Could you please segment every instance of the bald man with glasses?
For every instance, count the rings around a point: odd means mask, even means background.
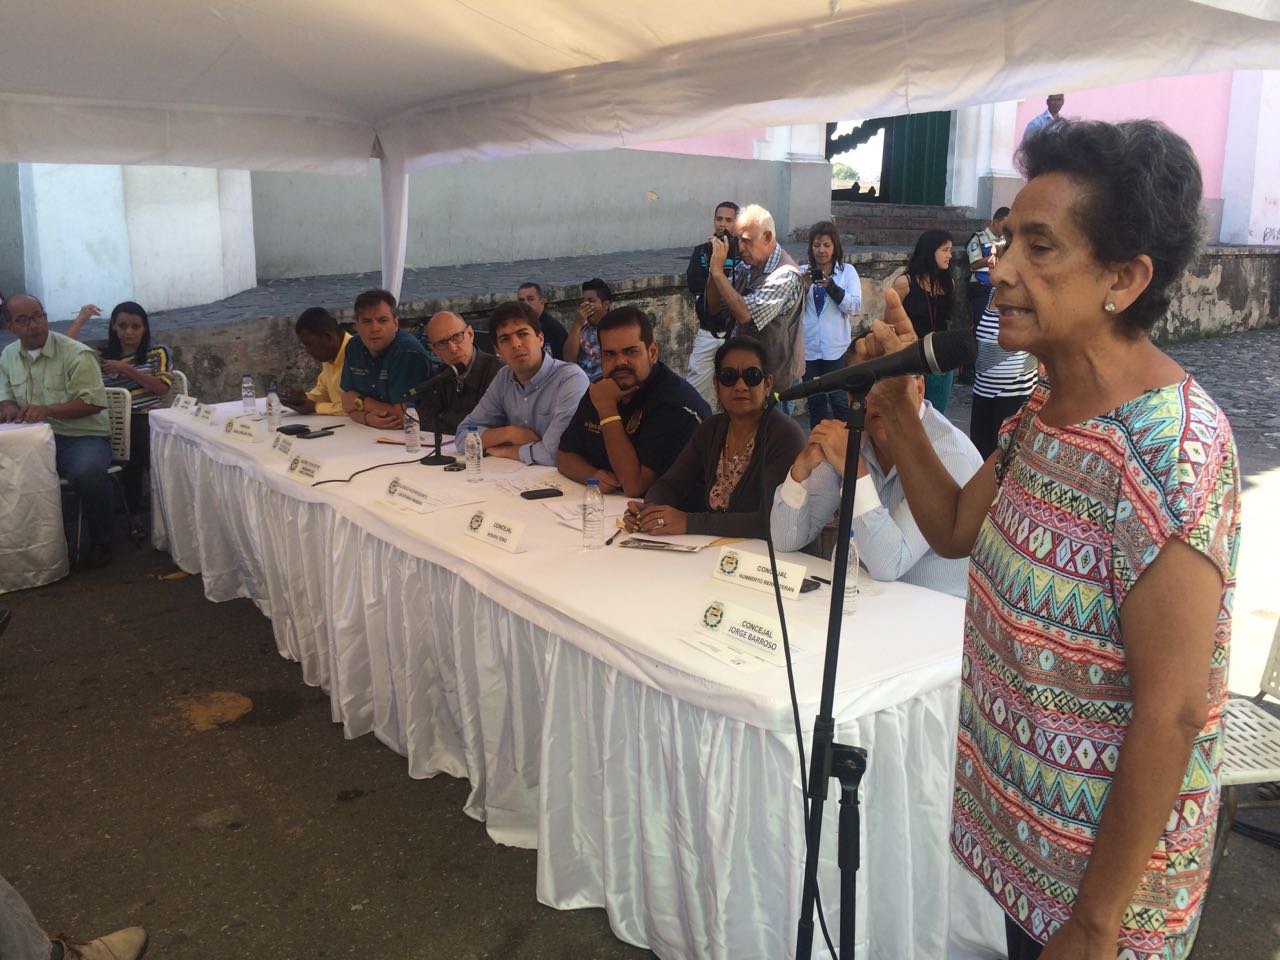
[[[426,338],[431,351],[444,363],[464,372],[457,378],[446,378],[439,387],[440,412],[434,415],[424,404],[422,426],[429,430],[439,429],[441,433],[456,434],[460,425],[475,407],[503,366],[502,360],[475,346],[473,329],[457,313],[442,310],[431,317],[426,326]]]

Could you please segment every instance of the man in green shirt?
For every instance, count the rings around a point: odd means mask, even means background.
[[[55,434],[57,472],[66,478],[81,500],[92,541],[87,566],[101,567],[110,561],[113,517],[111,490],[107,471],[111,463],[106,395],[96,350],[49,330],[47,314],[38,299],[25,293],[10,297],[0,308],[0,317],[17,340],[0,352],[0,422],[48,423]]]

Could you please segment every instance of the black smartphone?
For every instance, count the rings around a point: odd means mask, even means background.
[[[322,437],[326,437],[334,435],[332,429],[321,429],[319,430],[310,430],[296,435],[298,439],[312,439]]]
[[[467,470],[467,464],[462,461],[455,461],[455,462],[447,464],[443,467],[444,472],[461,472]]]
[[[806,577],[802,582],[800,590],[800,594],[811,592],[819,587],[819,581],[810,577]]]
[[[296,436],[312,431],[312,427],[306,424],[296,423],[294,424],[288,424],[278,427],[276,432],[287,435]]]
[[[520,495],[523,499],[535,500],[551,498],[563,496],[563,492],[560,488],[550,487],[531,490],[522,491]]]

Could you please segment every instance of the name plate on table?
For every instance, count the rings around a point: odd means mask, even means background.
[[[191,415],[195,414],[198,403],[195,397],[187,395],[180,395],[174,401],[171,407],[175,411]]]
[[[720,600],[713,600],[704,608],[695,633],[684,638],[689,643],[723,662],[739,666],[749,666],[759,662],[777,666],[785,664],[780,621],[776,617]]]
[[[403,480],[399,475],[392,479],[388,485],[385,499],[393,505],[420,513],[427,513],[434,507],[434,498],[424,490]]]
[[[472,514],[467,523],[466,533],[470,536],[512,553],[520,553],[526,526],[524,522],[515,520],[484,510],[477,510]]]
[[[286,457],[290,456],[294,443],[294,439],[288,435],[277,433],[274,437],[270,448],[276,453]]]
[[[198,405],[195,410],[193,417],[196,422],[205,425],[212,425],[216,415],[216,408],[211,405]]]
[[[321,462],[301,455],[295,455],[289,462],[288,471],[289,475],[300,482],[307,483],[313,483],[323,468]]]
[[[254,443],[260,442],[266,438],[267,424],[264,420],[245,417],[236,417],[228,420],[224,428],[224,433],[229,437]]]
[[[721,552],[713,575],[715,579],[733,583],[773,595],[774,591],[774,581],[768,555],[742,551],[732,547],[725,547]],[[800,563],[777,561],[776,568],[779,587],[783,597],[793,599],[800,597],[801,584],[805,578],[805,567]]]

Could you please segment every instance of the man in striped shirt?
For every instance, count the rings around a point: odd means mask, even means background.
[[[744,333],[757,337],[764,345],[775,390],[783,390],[804,376],[805,360],[801,314],[803,306],[803,279],[798,265],[778,243],[774,220],[767,210],[755,203],[740,211],[736,224],[741,258],[730,279],[724,269],[729,250],[728,240],[717,236],[710,237],[711,251],[705,301],[707,315],[714,315],[727,308],[733,322],[729,335]]]
[[[867,396],[867,411],[853,507],[852,528],[862,564],[876,580],[899,580],[961,597],[965,596],[968,558],[944,559],[930,548],[912,516],[895,465],[894,438],[876,403],[889,390],[905,390],[921,419],[936,454],[957,483],[964,485],[983,464],[971,442],[924,398],[924,379],[919,376],[881,381]],[[797,550],[814,541],[838,508],[848,436],[845,423],[829,419],[816,426],[783,483],[776,489],[771,516],[771,529],[775,545],[779,550]]]
[[[996,449],[999,430],[1004,421],[1018,411],[1030,396],[1036,384],[1038,367],[1035,357],[1024,351],[1006,351],[998,344],[999,314],[994,302],[994,286],[975,331],[978,348],[975,371],[970,429],[970,438],[984,460]]]

